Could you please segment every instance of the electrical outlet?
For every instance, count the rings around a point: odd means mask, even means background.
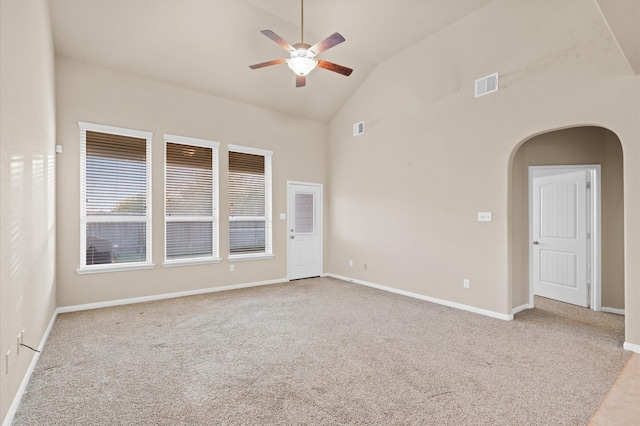
[[[9,349],[6,354],[5,367],[6,365],[5,371],[7,375],[9,372],[9,367],[10,355],[11,351]]]
[[[349,260],[349,266],[352,267],[353,267],[353,260]]]
[[[464,278],[463,283],[464,288],[470,288],[470,281],[469,279],[465,279]]]
[[[20,333],[17,337],[16,354],[17,355],[21,354],[20,353],[21,337]]]
[[[230,264],[229,268],[230,272],[234,272],[235,270],[235,266],[234,264]]]

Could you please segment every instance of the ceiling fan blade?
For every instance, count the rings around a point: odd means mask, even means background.
[[[296,77],[296,87],[304,87],[306,84],[306,76],[302,76],[298,75]]]
[[[316,55],[321,53],[336,45],[341,43],[345,41],[345,38],[337,32],[331,35],[322,41],[319,42],[307,49],[313,51]]]
[[[266,62],[256,64],[248,66],[252,69],[257,69],[273,65],[281,64],[286,62],[286,59],[276,59],[278,60],[274,60]]]
[[[295,48],[290,44],[274,32],[270,30],[263,30],[260,32],[275,42],[279,45],[286,50],[290,52],[295,50]]]
[[[333,63],[328,61],[322,60],[318,60],[317,66],[326,69],[343,75],[348,76],[353,72],[353,69]]]

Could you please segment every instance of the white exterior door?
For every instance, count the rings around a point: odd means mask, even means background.
[[[531,215],[532,221],[531,240],[532,248],[532,274],[534,294],[585,307],[589,307],[589,271],[588,246],[589,218],[587,185],[588,171],[582,170],[559,168],[553,171],[540,171],[537,177],[534,169],[532,179]]]
[[[322,272],[322,185],[288,182],[288,279],[296,279],[320,276]]]

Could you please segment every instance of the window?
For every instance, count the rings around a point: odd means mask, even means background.
[[[251,148],[229,145],[229,223],[230,259],[273,257],[272,250],[271,167],[271,160],[272,152]]]
[[[165,266],[193,263],[218,262],[218,142],[208,141],[165,134],[165,218]]]
[[[80,273],[96,272],[125,269],[151,268],[151,260],[151,133],[94,124],[79,122],[81,137],[81,230]]]

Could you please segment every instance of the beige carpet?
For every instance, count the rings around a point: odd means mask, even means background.
[[[536,309],[522,312],[511,323],[327,278],[322,278],[249,289],[59,315],[15,417],[14,425],[126,424],[131,425],[312,424],[528,425],[541,424],[584,425],[589,421],[630,354],[622,350],[624,317],[579,308],[539,298]]]

